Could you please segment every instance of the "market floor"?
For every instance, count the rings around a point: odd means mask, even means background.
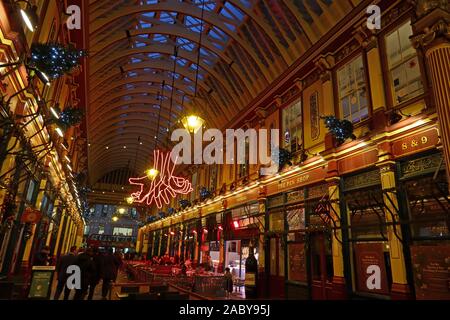
[[[245,289],[242,288],[240,291],[236,288],[229,300],[245,300]],[[102,288],[102,282],[101,280],[97,286],[96,286],[93,298],[93,300],[102,300],[101,290]],[[117,282],[118,284],[123,283],[130,283],[125,272],[120,272],[118,276]],[[113,287],[111,295],[111,300],[118,300],[116,293],[120,290],[117,286],[116,288]],[[54,294],[56,290],[57,285],[57,281],[56,276],[53,282],[52,289],[51,300],[53,300]],[[69,297],[69,300],[73,300],[75,293],[73,289]],[[62,293],[59,300],[63,300],[64,293]],[[221,299],[216,300],[225,300],[225,298]],[[109,300],[109,294],[108,297]]]

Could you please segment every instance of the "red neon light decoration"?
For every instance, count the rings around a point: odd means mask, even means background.
[[[174,198],[178,194],[188,194],[193,191],[191,183],[185,178],[174,176],[175,163],[172,161],[170,152],[166,154],[158,150],[154,150],[154,169],[158,170],[158,174],[155,179],[150,179],[146,176],[135,178],[129,178],[129,184],[139,186],[140,190],[131,194],[133,201],[141,204],[145,203],[149,206],[155,203],[158,208],[162,208],[163,204],[170,204],[170,197]],[[146,191],[143,190],[147,187]]]

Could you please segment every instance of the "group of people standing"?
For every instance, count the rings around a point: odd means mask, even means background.
[[[76,246],[72,246],[67,254],[61,256],[56,265],[57,283],[57,287],[53,299],[58,300],[64,291],[64,300],[69,300],[72,289],[68,288],[67,281],[74,271],[67,269],[72,266],[78,266],[80,271],[80,288],[75,290],[75,294],[72,300],[85,300],[87,295],[87,300],[92,300],[97,286],[102,279],[102,298],[106,299],[112,283],[116,281],[119,269],[122,264],[122,256],[120,252],[113,253],[112,248],[104,252],[100,251],[96,248],[88,248],[85,250],[78,250]],[[34,265],[48,265],[48,261],[45,257],[47,251],[45,247],[35,258]]]

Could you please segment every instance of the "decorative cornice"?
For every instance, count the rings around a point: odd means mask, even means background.
[[[415,49],[422,48],[428,48],[436,41],[440,38],[442,38],[447,41],[450,41],[450,23],[444,19],[441,19],[434,24],[429,28],[425,28],[422,33],[415,36],[411,39],[413,45]]]
[[[423,17],[431,12],[436,9],[440,9],[445,11],[450,12],[450,2],[447,0],[412,0],[411,2],[416,5],[416,14],[418,18],[422,18]]]
[[[417,0],[416,14],[417,18],[413,25],[415,33],[411,40],[414,47],[428,49],[434,45],[432,44],[442,41],[446,42],[450,41],[450,6],[448,0]]]
[[[314,62],[319,71],[321,81],[323,82],[330,81],[331,79],[331,71],[335,65],[336,62],[334,57],[330,52],[329,54],[323,55],[322,55],[317,59]]]
[[[354,37],[362,47],[368,51],[374,48],[378,48],[378,43],[376,35],[376,31],[368,29],[366,24],[364,23],[355,29],[353,33]]]

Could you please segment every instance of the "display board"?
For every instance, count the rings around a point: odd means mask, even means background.
[[[450,245],[432,245],[430,246],[411,246],[411,251],[416,297],[417,300],[450,300]]]
[[[354,244],[355,258],[357,274],[357,281],[356,283],[358,291],[370,293],[388,295],[389,293],[389,289],[386,270],[386,265],[384,255],[384,244],[379,242],[374,243],[358,243]]]
[[[51,294],[52,285],[54,272],[55,272],[55,266],[37,266],[32,268],[32,276],[30,288],[28,298],[31,299],[43,299],[41,300],[49,299]]]
[[[304,243],[288,243],[289,266],[289,270],[288,277],[289,281],[307,282],[306,258],[305,253],[305,247]]]

